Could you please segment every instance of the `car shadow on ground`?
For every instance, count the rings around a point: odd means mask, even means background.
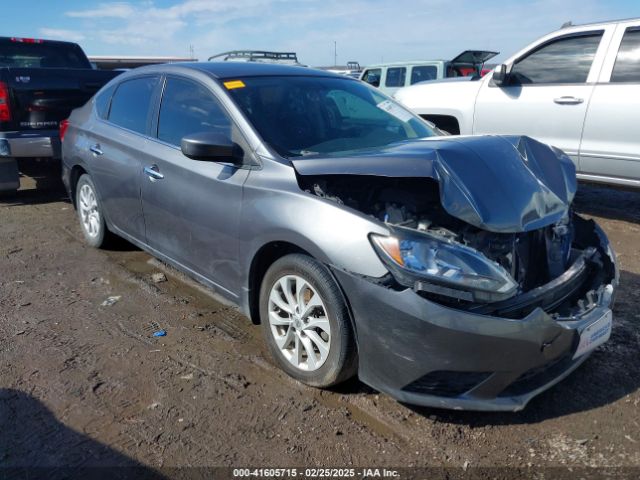
[[[574,202],[574,209],[579,213],[640,224],[640,190],[618,188],[594,184],[580,183]]]
[[[20,173],[20,188],[16,193],[0,195],[0,205],[9,206],[43,204],[64,201],[69,201],[68,197],[61,179],[61,166],[59,161],[51,160],[21,159],[17,162]]]
[[[160,473],[81,433],[75,431],[61,423],[49,409],[38,399],[24,392],[13,389],[0,389],[0,478],[85,478],[112,479],[129,478],[160,479],[164,478]]]

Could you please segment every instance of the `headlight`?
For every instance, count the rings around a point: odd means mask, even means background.
[[[405,232],[396,229],[394,237],[375,234],[370,235],[374,247],[398,282],[409,287],[471,301],[491,302],[509,298],[516,292],[518,285],[505,269],[497,263],[490,260],[474,249],[427,233]]]

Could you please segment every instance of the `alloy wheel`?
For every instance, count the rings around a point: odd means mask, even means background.
[[[269,297],[268,310],[270,330],[281,353],[294,367],[306,371],[314,371],[320,368],[326,361],[329,353],[331,341],[331,333],[330,324],[326,308],[321,297],[308,281],[298,275],[285,275],[277,280],[272,287]]]
[[[84,229],[88,236],[94,238],[99,235],[101,226],[100,219],[100,213],[98,209],[98,202],[94,191],[91,186],[85,183],[81,188],[78,197],[78,206],[80,213],[81,222]]]

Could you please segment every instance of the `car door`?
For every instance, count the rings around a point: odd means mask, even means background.
[[[621,184],[640,186],[640,136],[637,129],[640,124],[640,22],[636,21],[619,25],[611,44],[610,52],[603,67],[600,79],[595,88],[588,108],[580,151],[581,177],[597,180],[605,178]]]
[[[606,47],[600,49],[605,31],[603,28],[584,32],[568,34],[553,38],[538,45],[513,62],[507,83],[499,87],[489,80],[484,81],[476,100],[473,130],[474,134],[503,134],[526,135],[562,149],[577,163],[581,135],[587,108]]]
[[[141,192],[146,231],[147,244],[162,255],[234,297],[237,293],[232,280],[237,278],[238,262],[238,224],[241,210],[242,188],[249,170],[222,163],[189,159],[183,154],[180,147],[181,140],[185,135],[209,131],[216,131],[228,136],[248,153],[240,133],[211,90],[197,81],[177,76],[166,76],[157,119],[157,138],[148,144],[148,152],[154,158],[145,164]]]
[[[108,90],[97,98],[99,105],[98,118],[91,131],[92,140],[87,145],[91,159],[90,169],[107,216],[111,225],[122,234],[130,236],[139,241],[144,241],[145,231],[140,198],[140,189],[142,166],[147,156],[146,147],[151,118],[150,114],[160,79],[159,75],[147,75],[126,80],[118,84],[110,99]]]

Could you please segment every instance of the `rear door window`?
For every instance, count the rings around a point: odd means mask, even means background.
[[[411,73],[411,78],[410,85],[425,81],[437,79],[437,67],[432,65],[430,66],[413,66]]]
[[[635,28],[626,30],[619,49],[610,82],[640,82],[640,26]]]
[[[165,86],[159,114],[158,129],[158,139],[175,146],[180,146],[183,137],[190,134],[209,132],[218,132],[231,138],[231,121],[212,92],[202,85],[196,82],[180,78],[168,77]]]
[[[516,84],[563,84],[582,83],[586,82],[599,44],[604,33],[598,32],[585,35],[565,37],[547,43],[516,63],[513,67],[511,77]]]
[[[405,83],[406,71],[406,67],[394,67],[387,69],[387,73],[385,81],[385,87],[402,87]]]
[[[362,76],[362,80],[378,88],[380,84],[382,69],[372,69],[370,70],[366,70]]]
[[[108,120],[116,125],[141,134],[146,134],[147,130],[151,101],[159,79],[155,76],[147,76],[124,81],[118,85],[117,89],[111,101]]]

